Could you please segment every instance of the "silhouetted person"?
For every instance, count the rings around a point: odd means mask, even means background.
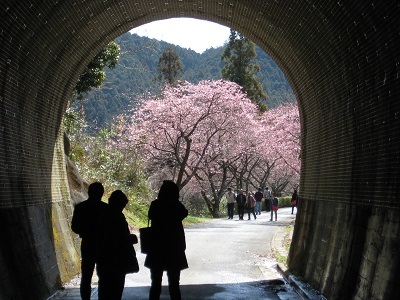
[[[246,201],[246,197],[243,193],[243,189],[239,189],[238,192],[238,194],[236,198],[237,206],[238,210],[239,220],[243,220],[244,213],[244,209]]]
[[[96,248],[96,235],[98,220],[100,216],[104,213],[108,206],[107,204],[101,201],[101,199],[104,193],[104,186],[99,182],[95,182],[89,185],[88,192],[89,197],[87,200],[80,203],[75,206],[73,214],[71,228],[76,233],[81,237],[81,275],[80,292],[82,300],[86,300],[90,299],[91,293],[91,282],[95,266]]]
[[[170,297],[174,300],[181,299],[181,294],[179,285],[180,281],[180,274],[181,270],[188,268],[188,265],[185,253],[186,246],[185,237],[182,220],[188,216],[188,211],[179,200],[179,190],[176,184],[171,181],[164,181],[160,189],[157,199],[151,203],[148,213],[148,217],[151,221],[151,226],[153,229],[155,246],[153,250],[148,253],[145,262],[145,266],[150,268],[151,276],[151,286],[149,296],[149,300],[160,299],[163,272],[167,270]]]
[[[122,298],[125,281],[125,276],[127,272],[126,266],[131,250],[136,257],[136,254],[132,244],[138,243],[136,235],[130,233],[128,224],[122,211],[128,202],[127,196],[120,190],[115,190],[108,199],[109,207],[99,221],[97,261],[97,271],[99,279],[99,285],[98,290],[99,300],[118,300]]]

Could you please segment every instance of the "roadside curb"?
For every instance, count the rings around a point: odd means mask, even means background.
[[[317,300],[326,300],[326,298],[317,291],[311,289],[309,285],[303,282],[291,273],[287,267],[284,263],[278,262],[276,266],[277,270],[302,299]],[[284,244],[286,232],[286,226],[284,227],[279,227],[272,239],[271,243],[271,247],[275,256],[277,254],[282,257],[288,257],[288,252],[286,249]],[[290,239],[293,234],[293,225],[289,233]]]
[[[311,289],[309,285],[303,282],[297,278],[297,277],[290,273],[290,272],[284,264],[280,263],[277,264],[277,269],[278,271],[282,276],[290,285],[302,299],[309,300],[326,300],[326,298],[317,291]]]

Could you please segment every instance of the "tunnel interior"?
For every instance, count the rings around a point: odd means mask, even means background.
[[[109,42],[132,28],[152,21],[178,17],[189,17],[215,22],[243,33],[270,55],[284,72],[297,98],[301,117],[302,149],[301,198],[289,260],[289,268],[329,298],[356,298],[391,299],[400,297],[400,292],[395,285],[400,272],[399,250],[399,179],[400,145],[398,136],[400,113],[399,94],[400,48],[400,5],[394,1],[367,1],[360,2],[336,1],[181,0],[165,1],[114,0],[94,1],[3,1],[0,5],[0,142],[0,183],[1,189],[0,212],[0,264],[2,271],[0,278],[0,299],[45,299],[79,270],[79,255],[76,249],[76,239],[69,230],[72,207],[68,186],[60,125],[67,103],[78,77],[91,59]]]

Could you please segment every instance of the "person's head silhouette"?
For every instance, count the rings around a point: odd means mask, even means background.
[[[104,189],[103,185],[99,182],[95,182],[91,184],[90,184],[88,188],[88,191],[89,199],[101,201],[101,199],[104,193]]]
[[[179,198],[179,189],[177,185],[172,181],[170,180],[164,180],[159,192],[158,197],[158,199],[165,201],[177,201]]]
[[[115,190],[110,196],[108,200],[108,205],[109,203],[110,208],[120,211],[122,211],[125,207],[128,202],[128,199],[126,195],[120,190]]]

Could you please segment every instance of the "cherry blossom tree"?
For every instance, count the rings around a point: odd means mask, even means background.
[[[267,142],[270,154],[268,158],[275,160],[274,167],[271,171],[268,181],[271,187],[277,187],[273,190],[276,194],[280,194],[284,191],[289,192],[288,189],[297,188],[299,181],[301,166],[301,147],[300,124],[299,110],[296,104],[290,104],[282,105],[265,113],[261,117],[260,121],[268,131],[263,131],[267,134],[263,137]]]
[[[299,122],[297,106],[285,106],[262,113],[258,111],[256,105],[242,92],[242,88],[234,82],[220,80],[216,81],[203,81],[197,84],[185,83],[178,86],[165,86],[160,96],[142,98],[141,105],[128,112],[120,122],[118,148],[133,149],[142,158],[149,177],[156,180],[171,179],[175,181],[183,194],[190,190],[192,195],[195,190],[204,200],[212,216],[219,217],[221,200],[227,187],[231,185],[248,190],[264,185],[272,179],[278,183],[281,179],[289,183],[300,170],[299,155],[300,151],[299,128],[295,123]]]
[[[197,173],[204,159],[212,156],[216,159],[222,158],[224,148],[217,145],[224,145],[230,139],[246,133],[240,128],[251,123],[256,110],[255,106],[241,90],[240,86],[231,82],[219,80],[220,81],[203,81],[196,85],[187,82],[179,86],[166,86],[160,97],[145,100],[140,108],[128,116],[127,124],[121,133],[121,145],[128,147],[139,147],[149,169],[169,169],[171,177],[181,189],[190,182]],[[242,146],[239,140],[239,146],[234,149],[240,149]]]

